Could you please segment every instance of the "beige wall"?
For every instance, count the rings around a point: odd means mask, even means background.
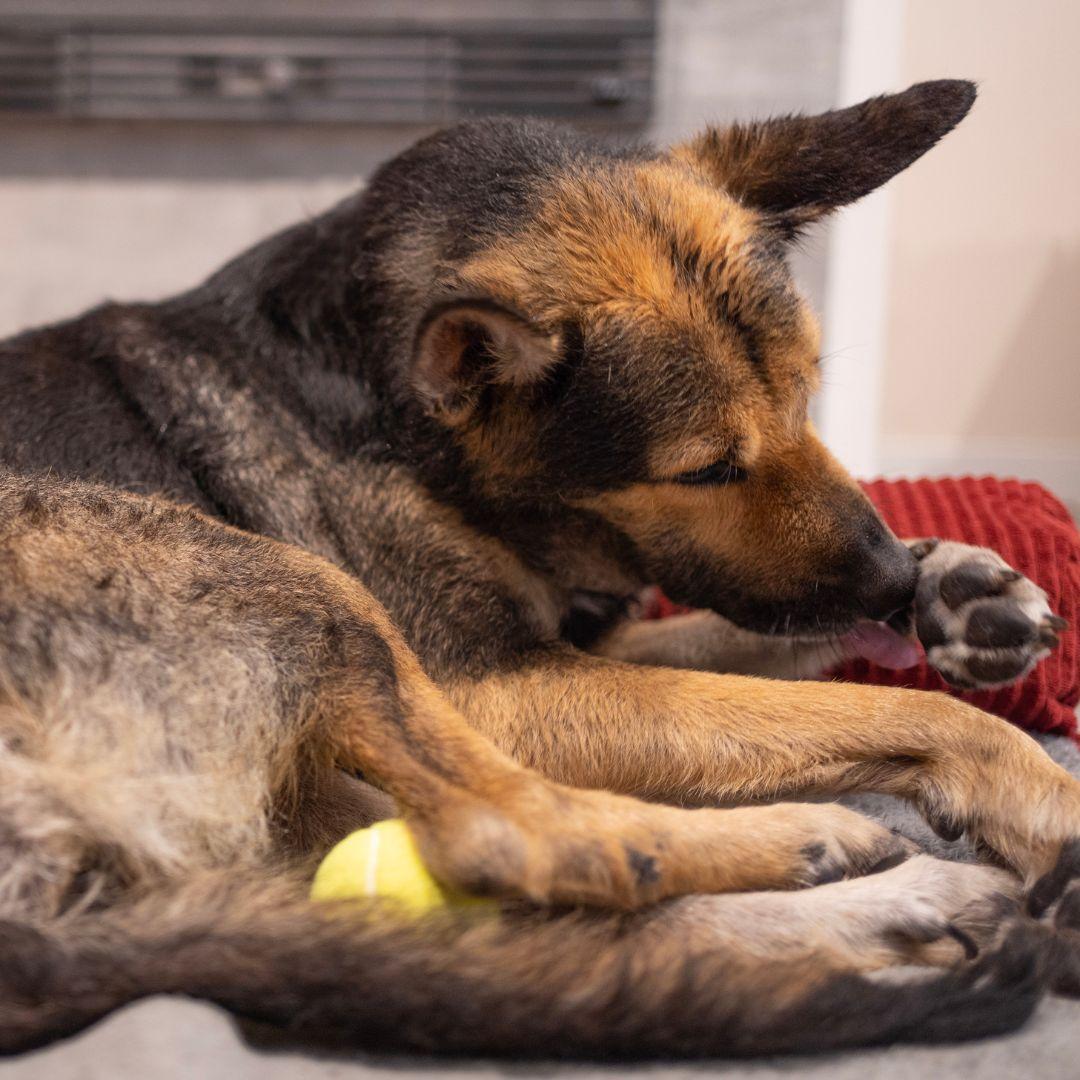
[[[0,180],[0,336],[71,315],[109,299],[156,299],[198,283],[213,269],[257,239],[331,204],[357,185],[353,179],[200,182],[63,178]]]
[[[908,0],[903,66],[906,82],[946,75],[972,77],[980,82],[979,100],[965,123],[895,184],[890,268],[888,345],[883,408],[882,462],[890,469],[929,471],[966,469],[1014,472],[1045,480],[1072,498],[1080,498],[1080,68],[1080,4],[1070,0]]]

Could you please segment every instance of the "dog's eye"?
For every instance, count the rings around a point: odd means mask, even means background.
[[[725,485],[745,481],[748,477],[747,472],[739,467],[727,461],[719,461],[703,468],[686,472],[673,477],[673,482],[685,485]]]

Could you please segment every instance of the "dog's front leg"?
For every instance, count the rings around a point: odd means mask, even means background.
[[[728,802],[868,790],[897,794],[913,801],[942,834],[968,833],[1034,882],[1080,839],[1080,783],[1053,762],[1030,737],[1005,722],[947,695],[841,683],[788,682],[637,666],[566,650],[520,670],[448,687],[465,715],[508,753],[560,781],[684,803]]]
[[[429,865],[442,880],[472,893],[525,898],[541,903],[633,908],[679,894],[791,888],[866,872],[904,859],[907,846],[889,831],[857,813],[835,805],[777,806],[694,810],[645,802],[607,791],[582,790],[557,783],[509,758],[470,724],[430,680],[388,617],[360,588],[342,577],[334,601],[336,640],[345,651],[320,680],[318,737],[327,757],[350,770],[358,771],[392,796],[411,825]],[[516,711],[520,703],[503,701]]]
[[[850,653],[836,640],[815,641],[788,637],[763,635],[744,630],[712,612],[697,611],[658,620],[623,621],[590,648],[595,654],[630,663],[786,679],[816,678],[831,666],[847,658]]]
[[[920,575],[909,619],[927,653],[927,660],[951,683],[965,689],[998,686],[1019,680],[1055,648],[1067,621],[1052,613],[1044,590],[1012,568],[993,550],[947,541],[920,539],[905,541],[920,560]],[[831,668],[862,653],[858,634],[819,639],[757,634],[743,629],[711,612],[700,611],[665,619],[621,622],[589,650],[599,655],[632,663],[788,679],[818,678]],[[919,654],[911,652],[905,662],[913,663]]]

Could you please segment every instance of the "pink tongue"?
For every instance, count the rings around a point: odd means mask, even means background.
[[[881,622],[862,621],[842,639],[857,655],[881,666],[893,669],[905,669],[914,666],[921,658],[920,650],[914,642]]]

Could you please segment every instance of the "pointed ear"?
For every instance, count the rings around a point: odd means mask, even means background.
[[[974,83],[958,80],[941,80],[916,84],[904,92],[874,98],[857,105],[812,116],[788,116],[745,125],[708,129],[695,139],[671,150],[674,157],[687,161],[736,198],[770,216],[781,231],[792,234],[802,226],[873,191],[924,154],[965,116],[977,96]]]
[[[556,361],[559,347],[558,335],[545,334],[524,317],[494,302],[484,299],[458,299],[434,307],[427,312],[418,329],[414,344],[411,377],[413,385],[430,414],[438,416],[446,422],[456,423],[469,416],[484,385],[498,384],[523,386],[542,378]]]

